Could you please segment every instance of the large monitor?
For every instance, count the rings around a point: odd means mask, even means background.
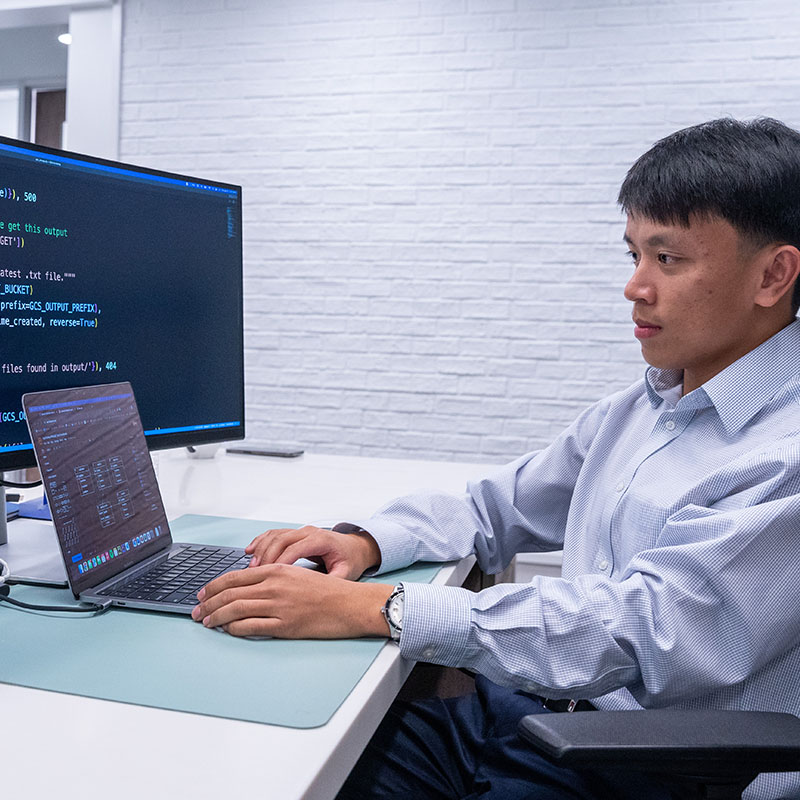
[[[244,403],[241,187],[123,164],[0,137],[0,471],[36,465],[19,398],[25,392],[128,380],[132,382],[150,449],[241,439],[244,435]]]

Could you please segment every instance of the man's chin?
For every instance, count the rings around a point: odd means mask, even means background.
[[[658,352],[655,348],[647,347],[643,345],[641,348],[642,357],[650,366],[665,370],[682,370],[683,366],[674,359],[663,353]]]

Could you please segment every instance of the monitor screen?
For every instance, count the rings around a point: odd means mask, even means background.
[[[135,391],[148,444],[151,449],[238,439],[244,437],[244,395],[241,212],[241,187],[132,166],[0,137],[0,471],[36,464],[21,404],[22,393],[67,387],[130,381]]]

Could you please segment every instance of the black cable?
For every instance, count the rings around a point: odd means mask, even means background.
[[[102,613],[110,607],[110,604],[104,605],[95,604],[83,606],[49,606],[45,605],[31,604],[11,598],[6,594],[0,593],[0,602],[5,602],[17,607],[29,610],[38,611],[63,612],[86,613]]]
[[[9,595],[11,585],[44,586],[50,588],[55,588],[52,583],[34,579],[22,578],[15,578],[10,572],[8,565],[4,560],[0,559],[0,602],[4,602],[16,607],[33,611],[84,613],[91,613],[98,614],[107,610],[112,605],[110,601],[103,603],[85,603],[81,605],[65,606],[57,606],[33,604],[13,599]]]
[[[23,489],[34,488],[43,484],[41,480],[29,483],[19,483],[15,482],[7,481],[0,479],[0,486],[8,488],[14,488]]]
[[[13,576],[6,577],[5,584],[7,586],[20,585],[45,588],[69,588],[69,585],[67,581],[54,581],[23,578],[18,578]]]
[[[5,602],[17,607],[29,610],[82,613],[101,613],[110,607],[110,603],[104,604],[85,604],[81,606],[55,606],[32,604],[10,598],[9,594],[11,585],[19,585],[36,586],[50,588],[59,588],[51,583],[29,579],[9,577],[0,585],[0,602]]]

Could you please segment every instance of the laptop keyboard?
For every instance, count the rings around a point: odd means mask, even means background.
[[[107,588],[98,594],[105,596],[170,603],[185,606],[197,605],[196,593],[209,581],[227,572],[244,568],[248,565],[252,557],[243,553],[241,548],[222,548],[193,545],[185,548],[175,555],[159,563],[151,570]]]

